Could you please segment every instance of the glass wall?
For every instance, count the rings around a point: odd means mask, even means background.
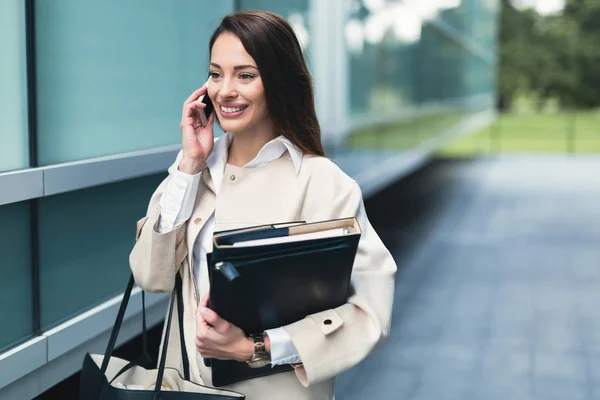
[[[430,139],[437,138],[477,112],[492,109],[495,90],[494,64],[496,29],[495,0],[439,1],[425,2],[406,0],[398,2],[354,1],[348,11],[345,30],[349,61],[349,112],[351,123],[344,144],[347,152],[359,149],[404,150],[412,149]]]
[[[164,177],[164,173],[111,184],[44,197],[43,173],[30,171],[29,148],[36,148],[40,167],[124,152],[181,144],[179,125],[183,101],[206,80],[208,73],[208,40],[222,17],[233,10],[233,0],[214,3],[192,0],[158,2],[109,0],[105,1],[35,0],[30,3],[22,0],[4,0],[0,15],[0,194],[13,190],[15,196],[0,196],[0,320],[7,322],[0,332],[0,352],[31,336],[38,324],[43,331],[119,293],[129,273],[128,257],[134,242],[135,222],[144,215],[150,196]],[[33,28],[35,80],[29,88],[27,61],[28,25]],[[28,122],[28,90],[34,90],[36,127],[31,144]],[[39,300],[32,280],[39,270]],[[18,168],[30,173],[15,175],[5,173]],[[31,196],[42,196],[27,202]]]
[[[378,0],[333,0],[325,4],[309,1],[282,2],[271,0],[240,0],[242,9],[264,9],[278,13],[293,22],[303,17],[304,27],[296,30],[299,38],[306,34],[310,46],[320,46],[327,51],[304,52],[306,57],[317,55],[318,60],[309,60],[316,84],[322,91],[316,90],[317,100],[322,96],[324,105],[318,109],[325,144],[327,153],[348,172],[362,169],[360,161],[368,164],[382,155],[413,150],[445,136],[460,126],[466,126],[482,112],[488,112],[494,108],[498,0]],[[338,49],[341,45],[346,50],[340,58]]]
[[[454,29],[465,38],[489,50],[495,47],[497,32],[497,14],[499,10],[499,0],[454,0],[454,7],[447,8],[441,11],[439,15],[440,20]],[[446,3],[452,3],[451,1]]]
[[[228,2],[212,2],[209,8],[204,1],[188,0],[150,2],[143,0],[111,0],[99,1],[44,0],[35,2],[36,56],[37,65],[39,165],[47,165],[180,143],[179,127],[182,103],[193,91],[204,83],[208,75],[208,37],[228,8]]]
[[[73,318],[120,293],[130,273],[129,256],[135,240],[136,221],[144,216],[151,196],[166,173],[138,177],[147,168],[149,175],[161,167],[152,166],[153,156],[163,166],[166,152],[159,147],[181,144],[180,124],[183,101],[208,78],[209,38],[223,16],[233,11],[234,1],[185,0],[150,2],[143,0],[120,1],[70,0],[3,0],[0,14],[0,322],[0,371],[5,371],[16,358],[24,372],[39,368],[49,351],[42,340],[26,342],[37,334],[47,335],[50,328],[69,321],[65,328],[77,331],[79,322],[100,334],[109,329],[102,316],[88,315],[83,322]],[[136,164],[138,158],[121,157],[118,174],[111,170],[111,159],[98,163],[86,163],[92,158],[147,149],[141,166]],[[81,362],[65,361],[62,357],[51,376],[60,380],[74,373],[72,366]],[[82,189],[79,166],[95,181],[112,182],[117,175],[121,181]],[[4,388],[15,383],[0,372],[0,398],[4,398]],[[67,192],[52,196],[44,195],[54,183]],[[66,182],[43,180],[50,168]],[[37,165],[31,170],[30,148],[36,150]],[[28,82],[28,61],[32,67],[34,81]],[[28,109],[29,92],[35,100],[34,109]],[[28,125],[30,111],[35,121],[34,127]],[[61,165],[73,161],[84,161],[82,165]],[[69,189],[70,173],[74,173],[73,187]],[[130,179],[126,179],[128,165],[132,166]],[[25,390],[42,390],[35,385]],[[216,126],[215,135],[223,133]]]
[[[130,273],[129,264],[129,255],[135,242],[135,231],[136,221],[144,217],[150,197],[165,176],[163,173],[153,176],[131,180],[43,198],[39,203],[39,218],[41,323],[43,330],[89,308],[119,293],[126,283]]]
[[[6,347],[33,335],[34,331],[33,303],[31,269],[31,256],[32,258],[30,229],[31,223],[28,202],[21,202],[0,207],[0,268],[0,318],[3,322],[0,331],[0,352]]]
[[[0,172],[27,167],[29,163],[27,115],[27,80],[25,26],[25,2],[21,0],[4,0],[2,4],[2,10],[0,14],[0,146]]]

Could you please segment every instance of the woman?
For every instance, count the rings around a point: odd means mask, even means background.
[[[383,343],[389,334],[396,264],[366,218],[359,186],[323,155],[319,125],[315,113],[311,79],[294,32],[284,19],[272,13],[260,11],[247,11],[226,16],[210,39],[210,84],[197,90],[184,102],[181,126],[183,148],[163,181],[152,196],[146,216],[137,223],[137,240],[130,257],[131,268],[139,286],[150,292],[171,292],[177,272],[183,277],[184,329],[192,380],[211,385],[211,372],[202,358],[231,359],[247,363],[255,354],[255,344],[264,344],[272,365],[293,364],[294,371],[243,381],[226,388],[246,394],[248,400],[290,399],[332,399],[335,376],[358,363]],[[286,326],[266,331],[262,338],[248,338],[241,329],[224,320],[207,308],[209,287],[206,254],[212,250],[212,234],[216,231],[263,224],[301,220],[310,222],[356,216],[363,231],[352,274],[352,293],[346,305],[318,313]],[[181,368],[181,354],[178,342],[178,327],[175,322],[169,345],[167,366]],[[205,106],[199,99],[206,92],[216,107],[205,127],[201,127],[199,113]],[[226,134],[214,143],[213,126],[215,115]]]

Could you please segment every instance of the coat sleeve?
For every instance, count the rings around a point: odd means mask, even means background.
[[[352,291],[347,303],[337,308],[310,315],[305,318],[284,327],[290,336],[302,360],[302,364],[295,368],[295,372],[302,385],[308,386],[338,375],[357,364],[384,343],[389,336],[394,292],[396,265],[391,255],[371,225],[366,215],[359,186],[354,182],[351,188],[339,196],[334,203],[332,219],[356,216],[362,231],[353,268],[351,280]]]
[[[129,258],[130,266],[136,282],[143,290],[154,293],[171,292],[174,286],[176,273],[187,254],[187,250],[185,241],[187,224],[185,223],[168,232],[158,233],[158,223],[161,209],[160,200],[174,171],[177,167],[182,157],[182,152],[180,151],[174,163],[169,169],[169,174],[161,183],[151,197],[146,216],[137,222],[136,231],[136,242]]]

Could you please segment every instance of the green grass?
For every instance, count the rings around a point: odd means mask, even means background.
[[[477,133],[459,138],[449,143],[437,153],[441,156],[466,157],[480,154],[493,153],[538,152],[543,153],[564,153],[572,151],[578,153],[600,153],[600,110],[565,113],[518,113],[501,114],[494,123]],[[348,147],[356,149],[407,149],[412,148],[429,138],[438,135],[443,131],[454,126],[466,118],[468,114],[457,112],[444,112],[416,117],[389,124],[374,125],[352,132],[347,138]]]
[[[572,151],[578,153],[600,153],[600,111],[581,111],[570,113],[536,114],[501,114],[492,125],[473,135],[460,138],[444,147],[439,153],[443,156],[469,156],[482,153],[537,152],[562,153]]]

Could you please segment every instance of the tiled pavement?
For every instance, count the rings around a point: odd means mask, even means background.
[[[367,202],[368,216],[399,264],[391,338],[386,345],[358,366],[339,377],[336,387],[337,400],[373,399],[416,400],[496,400],[563,400],[600,399],[600,158],[556,156],[507,156],[490,159],[435,162]]]

